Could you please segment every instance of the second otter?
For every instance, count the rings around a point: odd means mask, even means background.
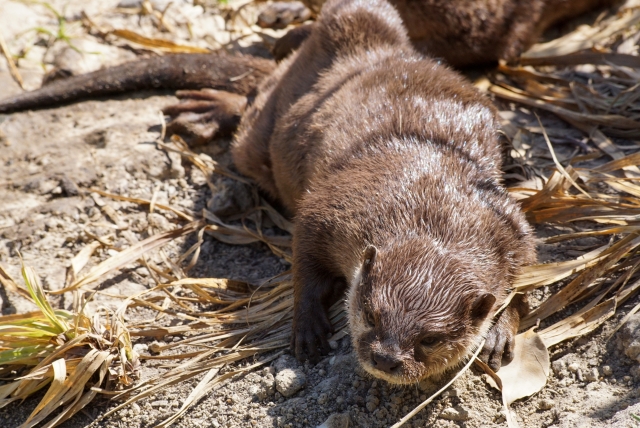
[[[508,195],[500,180],[501,157],[498,136],[499,123],[493,106],[456,72],[415,52],[397,11],[384,0],[330,0],[301,48],[282,63],[262,85],[255,102],[244,115],[233,151],[236,166],[286,207],[295,220],[293,277],[295,301],[292,346],[299,358],[315,358],[328,347],[327,334],[332,330],[326,310],[347,290],[352,342],[363,367],[374,375],[394,383],[411,383],[458,365],[486,338],[481,357],[497,370],[503,357],[510,359],[522,305],[510,305],[492,325],[494,313],[503,302],[519,268],[536,260],[530,228],[516,204]]]

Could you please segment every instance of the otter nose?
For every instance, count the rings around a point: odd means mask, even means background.
[[[391,374],[391,373],[397,372],[401,365],[401,361],[397,358],[388,354],[380,352],[372,352],[372,360],[373,366],[377,369]]]

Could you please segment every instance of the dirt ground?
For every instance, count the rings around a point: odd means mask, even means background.
[[[70,259],[96,236],[112,236],[115,249],[124,248],[156,232],[171,229],[180,223],[176,215],[160,211],[150,213],[143,207],[76,191],[93,187],[116,194],[152,199],[197,213],[212,195],[199,169],[155,147],[161,128],[160,109],[177,101],[171,93],[144,92],[76,103],[61,107],[0,116],[0,264],[15,278],[20,278],[20,254],[25,263],[35,268],[47,289],[61,289]],[[316,366],[300,365],[286,353],[268,367],[232,381],[207,395],[174,424],[179,427],[287,427],[328,426],[389,427],[438,388],[438,384],[426,381],[412,387],[393,387],[365,375],[355,364],[347,337],[333,344],[334,351]],[[636,427],[632,414],[640,414],[638,363],[625,355],[620,331],[606,343],[607,334],[640,299],[635,297],[602,327],[588,336],[551,348],[552,371],[547,386],[539,393],[514,405],[521,427]],[[140,2],[124,0],[49,1],[50,6],[63,13],[74,50],[63,39],[49,44],[49,36],[32,30],[39,26],[57,32],[56,17],[43,5],[6,0],[0,0],[0,30],[12,52],[24,55],[18,63],[27,89],[38,88],[45,71],[56,65],[84,72],[131,59],[138,53],[123,43],[109,44],[80,27],[79,20],[82,10],[102,25],[132,29],[151,36],[161,36],[153,18],[114,10],[119,5],[133,8]],[[472,370],[406,425],[414,427],[482,427],[507,426],[499,393],[488,386],[479,372]],[[290,267],[262,244],[228,245],[206,236],[199,263],[188,273],[192,276],[242,279],[256,284]],[[168,388],[105,419],[99,418],[116,404],[100,398],[69,421],[64,427],[151,427],[177,411],[198,379]],[[173,1],[165,16],[175,28],[171,40],[212,47],[230,40],[215,2]],[[116,308],[122,298],[149,287],[151,280],[146,267],[125,268],[101,285],[92,305]],[[0,408],[0,427],[19,427],[38,402],[34,399]],[[34,310],[27,301],[0,289],[2,314]],[[541,262],[576,256],[576,248],[557,244],[540,246]],[[0,99],[20,92],[4,60],[0,60]],[[502,114],[516,124],[535,120],[528,110],[506,105]],[[188,237],[164,247],[165,257],[176,258],[194,242]],[[281,392],[282,372],[295,378],[304,386],[286,398]],[[216,159],[228,164],[227,141],[205,149]],[[163,371],[163,362],[147,361],[142,364],[142,379]],[[105,215],[101,205],[107,204],[121,214],[122,225]],[[98,250],[91,263],[106,259],[115,250]],[[243,37],[241,46],[261,45],[260,37]],[[252,20],[261,4],[250,4],[243,13]],[[69,294],[53,301],[62,308],[71,306]],[[137,340],[137,349],[144,355],[151,340]],[[150,315],[140,308],[126,314],[133,319]],[[538,231],[540,238],[557,232],[547,227]],[[162,11],[169,1],[159,0],[151,3]],[[539,290],[533,300],[541,299],[548,290]],[[566,156],[573,148],[560,149]],[[152,255],[162,261],[162,253]],[[177,339],[169,336],[163,342]]]

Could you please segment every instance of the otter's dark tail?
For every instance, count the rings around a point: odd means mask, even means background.
[[[0,101],[0,113],[7,113],[30,109],[35,109],[88,98],[146,89],[193,89],[212,88],[247,95],[254,91],[265,76],[271,73],[275,65],[274,61],[256,57],[229,54],[223,51],[206,54],[175,54],[139,60],[81,75],[55,81],[34,91],[28,92]]]

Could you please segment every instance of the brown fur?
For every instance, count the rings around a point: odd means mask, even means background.
[[[258,16],[257,25],[264,28],[274,28],[279,29],[286,28],[288,25],[300,23],[307,21],[311,16],[310,10],[305,7],[305,5],[298,1],[277,1],[267,5]]]
[[[614,5],[620,0],[390,0],[404,21],[409,36],[417,49],[433,57],[445,59],[449,64],[457,67],[494,62],[500,59],[514,59],[539,39],[544,30],[554,23],[576,16],[598,7]],[[314,11],[318,12],[325,0],[303,0],[305,4]]]
[[[492,316],[503,301],[520,267],[536,259],[529,227],[500,182],[501,163],[497,114],[491,104],[458,74],[414,51],[400,18],[391,5],[382,0],[330,0],[308,38],[263,84],[255,103],[243,117],[233,154],[238,170],[255,179],[266,192],[278,199],[295,218],[293,278],[295,293],[293,347],[298,357],[314,357],[327,346],[326,335],[331,329],[326,309],[349,288],[349,319],[354,347],[365,369],[394,383],[406,383],[447,370],[465,358],[487,333]],[[485,357],[495,366],[510,349],[519,318],[517,308],[508,308],[489,335]],[[427,336],[437,338],[427,347],[420,344]]]
[[[296,27],[289,31],[282,37],[276,41],[271,51],[276,61],[280,61],[299,48],[302,43],[308,38],[314,26],[313,23]]]
[[[391,0],[399,12],[383,0],[330,0],[317,23],[298,31],[280,45],[285,53],[298,49],[271,74],[272,62],[224,55],[179,55],[150,59],[67,79],[0,103],[0,113],[122,91],[157,87],[194,88],[209,87],[249,94],[266,74],[255,103],[244,113],[233,153],[237,168],[253,178],[295,218],[294,253],[295,308],[292,345],[298,357],[313,356],[328,348],[326,334],[332,329],[327,316],[327,307],[349,289],[349,319],[354,347],[365,369],[396,384],[411,382],[457,365],[486,336],[482,357],[497,369],[503,356],[510,357],[519,319],[526,310],[526,300],[521,296],[501,314],[493,328],[489,323],[521,266],[533,262],[535,254],[529,227],[501,184],[497,116],[491,104],[455,72],[415,52],[414,48],[459,66],[515,56],[535,40],[546,25],[613,0]],[[221,132],[230,130],[245,107],[246,99],[219,92],[187,96],[193,99],[168,112],[185,115],[197,109],[200,128],[213,121]],[[179,115],[176,125],[186,127]],[[218,112],[201,112],[211,106]]]

